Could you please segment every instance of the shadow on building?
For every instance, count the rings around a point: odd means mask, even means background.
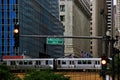
[[[50,58],[50,55],[49,55],[45,53],[39,52],[39,58]]]

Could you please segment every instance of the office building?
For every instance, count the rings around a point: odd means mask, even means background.
[[[111,30],[112,22],[112,0],[106,0],[108,12],[107,21],[108,30]]]
[[[13,33],[14,27],[17,23],[19,25],[20,33],[20,35],[58,35],[63,35],[63,26],[59,20],[58,3],[58,1],[56,0],[55,1],[51,0],[0,0],[0,38],[0,57],[3,55],[16,55],[18,53],[17,55],[20,55],[23,54],[23,53],[32,57],[40,57],[40,55],[41,53],[49,55],[51,57],[58,57],[63,56],[63,45],[57,45],[59,46],[53,45],[47,45],[46,42],[46,38],[40,38],[26,37],[22,37],[20,36],[20,41],[17,51],[15,50],[14,45],[14,35]]]
[[[114,14],[115,18],[115,32],[116,30],[115,35],[119,36],[118,38],[118,42],[116,46],[117,46],[118,49],[120,49],[120,4],[120,0],[116,0],[116,4],[114,10],[114,12],[115,16]]]
[[[105,36],[108,24],[110,24],[109,22],[107,25],[107,8],[106,1],[104,0],[91,0],[91,22],[90,35],[93,36],[97,36],[95,37],[100,36]],[[99,39],[100,40],[96,39],[92,39],[91,42],[90,53],[91,53],[93,57],[101,57],[101,56],[104,52],[105,51],[104,48],[106,47],[103,47],[103,41]]]
[[[87,0],[59,0],[60,19],[64,26],[64,36],[89,36],[90,32],[90,6],[89,2],[91,1]],[[79,57],[81,57],[81,51],[84,51],[89,53],[90,51],[90,40],[79,39],[71,38],[67,39],[69,38],[65,38],[64,41],[65,41],[64,46],[65,44],[65,51],[64,49],[65,56],[67,55],[71,55],[71,54],[75,55]]]
[[[119,31],[120,29],[120,0],[117,0],[116,9],[116,24],[115,24]]]

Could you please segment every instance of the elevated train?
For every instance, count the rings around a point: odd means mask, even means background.
[[[95,69],[100,70],[101,68],[101,58],[35,58],[31,59],[31,58],[26,59],[22,58],[24,59],[3,59],[3,62],[13,70],[19,70],[26,69],[24,70],[29,69],[27,70],[32,69],[49,69],[64,70],[97,70]]]

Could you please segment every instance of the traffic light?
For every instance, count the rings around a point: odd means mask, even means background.
[[[101,58],[101,62],[102,70],[106,70],[107,68],[108,59],[107,56],[102,56]]]
[[[108,60],[107,56],[103,55],[101,58],[101,63],[102,69],[101,70],[101,74],[103,77],[104,79],[105,77],[107,69],[107,66]]]
[[[15,25],[14,28],[14,40],[15,42],[14,47],[19,47],[19,25]]]

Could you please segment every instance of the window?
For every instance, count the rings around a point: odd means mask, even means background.
[[[90,49],[92,49],[92,46],[90,46]]]
[[[30,62],[27,64],[32,65],[32,61],[28,61]]]
[[[66,64],[66,61],[62,61],[62,64]]]
[[[63,12],[65,11],[65,5],[60,5],[60,11]]]
[[[63,15],[60,16],[60,21],[65,21],[65,16]]]
[[[15,65],[15,61],[11,61],[11,65]]]
[[[48,65],[48,60],[46,60],[46,65]]]
[[[60,60],[58,60],[58,64],[60,64]]]
[[[81,61],[78,60],[78,64],[81,64]]]
[[[41,62],[40,61],[36,61],[36,65],[41,65]]]
[[[27,61],[24,61],[24,65],[27,65]]]
[[[88,61],[88,64],[91,64],[91,61]]]
[[[86,62],[87,61],[83,60],[83,64],[86,64]]]
[[[21,61],[20,60],[19,65],[23,65],[23,62]]]

